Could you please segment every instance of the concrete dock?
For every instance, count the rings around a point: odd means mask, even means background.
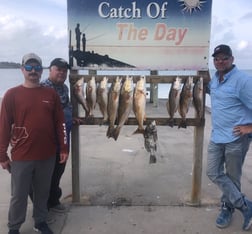
[[[194,127],[181,128],[165,126],[158,126],[158,139],[157,162],[149,165],[149,155],[144,147],[142,135],[132,135],[137,126],[123,126],[122,130],[117,141],[106,137],[107,126],[80,126],[80,167],[81,203],[72,203],[72,191],[71,158],[68,162],[61,184],[63,191],[62,203],[66,204],[69,208],[68,212],[61,214],[49,213],[56,220],[50,225],[55,234],[74,234],[78,233],[87,234],[187,234],[235,234],[246,233],[241,230],[243,220],[241,214],[236,210],[231,226],[222,230],[215,227],[215,220],[219,210],[219,198],[221,194],[217,187],[211,183],[205,174],[206,166],[207,149],[211,128],[211,115],[207,110],[205,116],[206,121],[204,139],[201,193],[201,204],[198,208],[187,205],[190,199],[192,182],[193,138]],[[7,220],[10,195],[10,176],[6,170],[0,170],[1,184],[0,209],[0,234],[8,233]],[[252,200],[252,149],[250,149],[245,162],[242,180],[242,190]],[[33,233],[32,205],[29,203],[26,221],[21,228],[21,234],[29,234]],[[148,110],[150,114],[163,113],[164,104],[154,108],[149,104]]]

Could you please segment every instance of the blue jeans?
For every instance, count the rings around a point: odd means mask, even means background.
[[[223,202],[227,203],[231,207],[241,207],[243,203],[243,195],[241,192],[241,182],[242,168],[245,157],[249,147],[250,141],[249,137],[246,135],[233,142],[229,143],[215,143],[210,141],[208,148],[207,171],[207,175],[211,181],[219,187],[223,194],[221,200]]]

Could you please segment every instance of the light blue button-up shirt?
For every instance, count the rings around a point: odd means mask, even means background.
[[[233,142],[240,137],[233,134],[233,128],[237,125],[243,125],[252,124],[252,77],[238,70],[235,65],[234,68],[224,76],[224,80],[221,82],[219,82],[219,76],[217,71],[214,76],[213,76],[209,84],[211,100],[212,131],[211,136],[211,140],[215,143],[226,143]]]

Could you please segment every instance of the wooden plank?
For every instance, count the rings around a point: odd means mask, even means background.
[[[151,83],[155,84],[162,83],[171,83],[175,80],[177,76],[176,75],[170,76],[165,76],[151,75],[147,75],[146,78],[146,83]],[[71,83],[73,84],[79,79],[83,77],[85,82],[87,82],[93,77],[91,76],[95,76],[96,82],[100,82],[103,78],[105,75],[83,75],[77,74],[79,75],[74,74],[70,74],[70,85]],[[106,75],[107,78],[108,76],[108,82],[111,83],[115,78],[116,80],[117,75]],[[205,78],[204,79],[204,80],[208,80],[208,78],[207,76],[199,75],[195,75],[194,77],[193,75],[194,81],[194,82],[201,77]],[[133,76],[133,82],[135,83],[139,80],[140,76],[138,74],[137,76]],[[182,83],[183,82],[189,77],[184,75],[182,76],[178,76],[182,79]],[[126,77],[124,76],[120,76],[121,78]]]
[[[100,125],[103,119],[102,117],[88,118],[88,119],[81,117],[80,116],[81,121],[80,125]],[[155,120],[157,125],[165,126],[169,126],[169,118],[152,117],[148,117],[144,123],[145,126],[147,122],[148,123],[154,120]],[[187,118],[186,121],[186,125],[189,126],[204,126],[205,122],[205,119],[189,118]],[[129,117],[127,122],[123,125],[138,125],[136,118],[133,117]],[[182,119],[180,118],[174,118],[174,126],[178,126],[180,123]]]

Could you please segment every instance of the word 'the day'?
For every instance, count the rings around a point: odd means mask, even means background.
[[[164,40],[169,41],[173,41],[175,45],[180,45],[183,41],[188,31],[188,28],[169,28],[166,24],[162,23],[157,23],[154,31],[153,40],[159,41]],[[149,32],[148,28],[144,27],[140,28],[135,27],[133,23],[119,23],[117,24],[118,32],[118,39],[121,40],[137,40],[142,41],[146,40],[149,36]]]

